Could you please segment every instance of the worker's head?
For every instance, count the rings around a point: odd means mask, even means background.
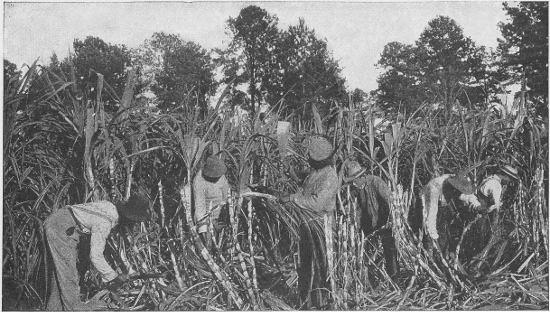
[[[518,170],[513,167],[509,165],[505,165],[501,166],[497,165],[492,165],[487,168],[487,174],[488,176],[493,175],[498,175],[501,179],[503,183],[508,183],[519,180],[518,171]]]
[[[150,206],[149,201],[147,197],[139,194],[134,194],[126,201],[119,202],[116,206],[119,214],[120,219],[120,223],[127,223],[140,222],[148,220],[150,216],[149,211]]]
[[[308,153],[309,159],[308,159],[310,166],[316,169],[320,169],[332,164],[332,157],[334,153],[333,147],[331,143],[325,138],[320,136],[313,136],[309,138],[308,147]]]
[[[344,173],[343,182],[346,183],[351,183],[355,186],[358,186],[357,183],[360,178],[364,175],[366,169],[361,166],[357,161],[348,161],[344,166]]]
[[[508,165],[504,165],[506,166],[501,167],[499,172],[499,176],[500,176],[503,182],[508,183],[519,180],[518,171],[518,170]]]
[[[443,190],[444,195],[447,201],[457,199],[467,206],[476,207],[482,206],[474,193],[474,188],[469,178],[464,175],[459,175],[450,176],[444,185]]]
[[[213,183],[217,182],[220,178],[222,176],[226,173],[227,169],[223,161],[215,156],[211,156],[207,158],[207,159],[203,168],[202,173],[203,178],[208,181]]]
[[[453,175],[446,180],[454,189],[462,194],[468,195],[474,193],[474,188],[469,178],[463,175]]]

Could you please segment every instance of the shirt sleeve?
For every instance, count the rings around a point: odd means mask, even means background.
[[[389,188],[386,183],[383,182],[383,180],[376,180],[376,188],[378,193],[380,197],[384,200],[388,207],[391,207],[391,193]]]
[[[110,266],[105,259],[103,254],[105,249],[106,241],[111,230],[111,225],[106,223],[98,223],[92,227],[91,231],[90,250],[90,259],[93,265],[100,273],[104,282],[108,282],[112,280],[118,276],[118,275]]]
[[[208,223],[206,202],[205,185],[200,180],[196,179],[193,184],[194,190],[195,215],[195,220],[199,233],[206,232],[206,227]]]
[[[222,203],[227,201],[227,200],[230,195],[230,187],[226,177],[224,176],[221,177],[222,181]]]
[[[492,180],[487,182],[487,189],[488,193],[487,196],[491,196],[493,200],[494,204],[492,209],[490,207],[490,210],[496,209],[498,210],[501,206],[502,186],[498,180],[494,179]]]
[[[302,191],[291,195],[289,199],[299,206],[304,208],[318,211],[322,207],[328,207],[329,201],[333,199],[338,190],[338,176],[330,174],[324,179],[320,179],[319,185],[315,186],[315,191],[308,195],[304,195]],[[335,207],[335,202],[331,204]]]
[[[423,192],[422,191],[421,197],[423,208],[423,213],[424,225],[428,234],[432,239],[437,240],[439,237],[437,230],[437,216],[439,205],[439,200],[440,194],[437,189],[433,184],[429,183]]]

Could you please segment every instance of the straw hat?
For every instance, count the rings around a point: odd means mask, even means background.
[[[326,138],[319,136],[314,136],[310,138],[308,148],[309,157],[316,161],[322,161],[330,157],[333,153],[333,149],[332,145]]]
[[[142,195],[138,194],[134,194],[130,196],[128,201],[120,203],[117,206],[119,214],[123,217],[131,221],[138,222],[144,221],[149,219],[149,202],[148,198]]]
[[[223,161],[214,156],[210,156],[206,161],[202,172],[204,176],[211,178],[218,178],[225,174],[227,169]]]
[[[360,164],[356,161],[351,161],[346,163],[344,170],[344,175],[343,179],[344,183],[347,183],[352,181],[362,175],[366,170],[366,168],[362,168]]]
[[[469,179],[465,176],[461,175],[454,175],[456,176],[449,177],[447,180],[453,187],[462,193],[466,195],[469,195],[474,193],[474,188],[472,184]]]
[[[519,180],[518,174],[518,170],[508,165],[506,165],[501,168],[501,171],[508,176],[514,179]]]

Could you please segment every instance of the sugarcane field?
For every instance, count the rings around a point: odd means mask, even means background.
[[[549,310],[548,247],[548,2],[206,2],[4,2],[4,16],[2,310],[92,311],[177,310]]]

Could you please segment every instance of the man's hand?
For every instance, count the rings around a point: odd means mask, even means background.
[[[477,198],[474,194],[464,195],[466,194],[460,194],[459,199],[468,207],[473,211],[476,211],[480,209],[481,208],[481,204]]]
[[[278,200],[281,204],[285,204],[289,202],[290,202],[290,195],[286,194],[282,194],[280,195],[279,196]]]
[[[493,211],[494,210],[496,210],[500,209],[501,204],[500,203],[496,203],[496,204],[490,206],[487,211],[489,213]]]

